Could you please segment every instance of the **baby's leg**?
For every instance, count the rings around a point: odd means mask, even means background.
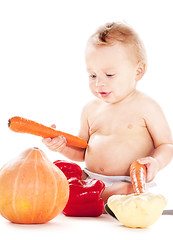
[[[84,171],[83,169],[82,171],[82,180],[86,180],[88,176]]]
[[[105,204],[106,204],[109,197],[113,195],[123,195],[132,194],[133,192],[133,188],[131,183],[125,182],[117,182],[115,183],[110,186],[105,188],[104,192],[103,192],[101,197],[103,198]]]
[[[103,199],[105,204],[106,204],[109,197],[113,195],[123,195],[132,194],[133,192],[133,188],[131,183],[125,182],[117,182],[108,187],[106,187],[101,196]],[[82,172],[82,180],[86,180],[88,175],[83,171]]]

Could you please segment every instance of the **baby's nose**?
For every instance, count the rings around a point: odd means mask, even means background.
[[[96,81],[96,86],[98,87],[106,85],[105,84],[104,78],[100,77],[98,77]]]

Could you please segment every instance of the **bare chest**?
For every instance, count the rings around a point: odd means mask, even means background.
[[[112,107],[102,107],[97,109],[93,112],[92,113],[89,118],[89,127],[90,135],[96,133],[104,135],[121,134],[121,135],[127,133],[135,133],[146,127],[145,125],[145,121],[142,116],[142,114],[139,110],[134,108],[130,106],[126,108],[120,108],[114,107],[110,106]]]

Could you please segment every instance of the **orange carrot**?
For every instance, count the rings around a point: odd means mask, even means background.
[[[34,134],[32,135],[40,136],[44,138],[52,138],[60,136],[64,136],[66,139],[68,144],[71,145],[81,148],[86,148],[87,146],[87,142],[83,139],[79,137],[71,135],[67,133],[62,132],[43,125],[39,123],[20,117],[19,117],[15,116],[17,117],[12,117],[12,118],[8,120],[8,126],[11,130],[16,132]]]
[[[146,188],[146,169],[145,165],[141,164],[136,160],[131,164],[130,169],[130,175],[131,179],[134,192],[136,194],[144,193]]]

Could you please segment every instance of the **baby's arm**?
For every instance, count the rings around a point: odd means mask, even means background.
[[[86,149],[79,148],[68,145],[66,140],[65,137],[61,136],[51,139],[52,138],[44,138],[42,141],[49,149],[53,151],[58,152],[70,159],[76,161],[84,161],[85,153]],[[81,115],[81,125],[80,130],[78,136],[82,138],[88,142],[89,139],[88,128],[87,120],[86,109],[84,108]],[[54,128],[57,126],[53,125],[51,126]]]
[[[165,167],[171,160],[173,157],[173,142],[171,132],[166,119],[161,109],[158,105],[158,104],[154,102],[150,102],[148,106],[147,105],[147,110],[144,117],[146,124],[148,130],[153,140],[155,148],[154,152],[150,156],[145,158],[139,159],[140,164],[145,164],[147,168],[147,182],[149,182],[153,180],[158,171]]]

